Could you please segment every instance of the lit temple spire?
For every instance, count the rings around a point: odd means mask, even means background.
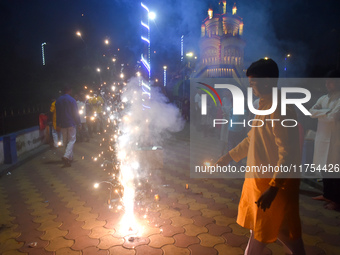
[[[225,0],[223,2],[223,14],[226,14],[226,6],[227,4]]]
[[[237,13],[237,9],[236,4],[235,2],[234,5],[232,9],[232,15],[235,15]]]
[[[208,10],[208,13],[209,19],[212,19],[213,15],[213,11],[210,7]]]

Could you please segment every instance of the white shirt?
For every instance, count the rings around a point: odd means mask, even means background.
[[[328,164],[340,164],[340,157],[339,159],[340,152],[340,90],[329,95],[325,95],[319,98],[317,102],[310,110],[312,118],[317,118],[318,122],[317,131],[315,141],[314,158],[313,160],[316,165],[320,165],[322,167]]]
[[[86,123],[86,110],[85,103],[80,101],[77,101],[78,111],[79,109],[79,114],[81,122],[82,123]]]

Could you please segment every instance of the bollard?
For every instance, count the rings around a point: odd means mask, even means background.
[[[12,134],[7,136],[6,135],[3,139],[4,155],[4,163],[7,164],[12,164],[17,162],[17,158],[16,139],[16,135]]]

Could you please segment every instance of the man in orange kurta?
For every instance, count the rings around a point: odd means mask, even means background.
[[[255,172],[247,172],[245,178],[238,210],[237,223],[242,226],[251,230],[251,235],[245,253],[247,255],[256,255],[261,254],[267,243],[271,243],[279,239],[292,254],[297,254],[301,255],[305,254],[303,243],[301,237],[301,224],[299,214],[299,189],[300,179],[288,178],[279,172],[262,174]],[[299,136],[298,127],[285,127],[280,124],[283,119],[297,119],[294,108],[287,105],[287,116],[281,116],[281,105],[279,100],[277,109],[271,115],[258,115],[253,118],[262,120],[264,124],[262,127],[253,127],[249,132],[247,137],[233,149],[229,151],[226,155],[220,158],[216,164],[223,165],[227,164],[232,160],[237,162],[246,157],[247,157],[247,166],[252,166],[269,165],[273,167],[278,166],[300,165]],[[260,98],[258,110],[266,110],[271,108],[272,104],[272,87],[277,86],[278,70],[277,64],[272,60],[261,59],[250,66],[247,71],[247,75],[254,94]],[[259,123],[253,123],[254,126],[259,125]],[[272,78],[270,79],[257,79],[259,78]]]

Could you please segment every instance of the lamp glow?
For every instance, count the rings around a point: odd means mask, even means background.
[[[149,12],[148,17],[150,20],[154,20],[156,17],[156,16],[155,12]]]

